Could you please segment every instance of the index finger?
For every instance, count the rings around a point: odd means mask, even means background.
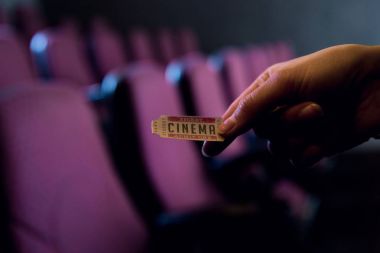
[[[252,127],[262,114],[270,112],[276,108],[292,101],[291,100],[295,98],[295,85],[288,76],[280,72],[269,72],[267,71],[258,79],[232,103],[223,116],[224,121],[219,130],[220,134],[224,136],[228,141],[217,143],[204,142],[202,152],[204,155],[211,156],[216,155],[223,151],[235,138],[252,128]]]

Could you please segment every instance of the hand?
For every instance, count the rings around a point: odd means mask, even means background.
[[[220,127],[220,133],[226,138],[225,142],[219,143],[205,142],[202,150],[204,154],[211,156],[219,154],[226,147],[238,136],[252,128],[258,135],[269,139],[272,151],[304,165],[310,165],[323,157],[335,154],[353,147],[380,133],[380,47],[375,46],[349,45],[340,45],[289,61],[271,66],[242,93],[230,106],[223,116],[224,123]]]

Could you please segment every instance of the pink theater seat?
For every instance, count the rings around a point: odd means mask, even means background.
[[[211,58],[211,62],[213,65],[219,72],[223,80],[225,89],[230,102],[231,102],[236,98],[250,85],[253,80],[250,79],[247,69],[246,63],[242,52],[236,49],[227,49],[221,53],[217,56]]]
[[[280,42],[276,43],[272,43],[265,46],[257,46],[248,48],[245,53],[246,57],[246,63],[251,80],[254,80],[263,72],[269,67],[274,64],[290,60],[295,57],[294,53],[291,47],[285,42]]]
[[[133,153],[130,158],[125,154],[131,154],[134,150],[130,152],[125,149],[131,139],[125,138],[126,132],[125,124],[121,124],[125,117],[124,113],[121,122],[114,118],[114,111],[124,111],[123,105],[116,104],[120,101],[117,99],[110,101],[99,90],[99,84],[93,84],[94,78],[89,70],[90,67],[84,58],[83,51],[79,50],[78,40],[74,40],[73,36],[59,30],[60,31],[50,31],[38,33],[32,40],[31,47],[35,57],[39,63],[40,70],[45,71],[45,76],[54,80],[54,85],[57,85],[57,80],[73,80],[77,82],[73,84],[65,82],[58,85],[73,85],[90,99],[94,106],[99,122],[102,126],[105,133],[112,157],[115,163],[116,170],[123,184],[127,190],[133,189],[136,185],[140,186],[144,189],[137,193],[138,197],[132,194],[131,195],[137,203],[136,208],[141,209],[139,203],[143,206],[149,203],[150,209],[147,214],[143,213],[144,219],[156,210],[151,203],[150,199],[155,199],[154,194],[150,189],[149,183],[145,183],[145,177],[140,175],[143,173],[134,173],[140,168],[139,160],[137,163],[130,162],[140,155]],[[126,169],[128,166],[133,167],[137,167],[138,169]],[[143,201],[139,201],[139,196],[143,196]],[[113,101],[117,101],[114,105]]]
[[[158,56],[159,58],[162,63],[167,64],[174,59],[179,56],[179,55],[178,51],[176,47],[174,34],[167,28],[162,28],[157,32]]]
[[[77,39],[81,37],[81,30],[77,21],[73,18],[66,18],[62,20],[59,25],[59,30],[69,36],[71,36],[75,39]]]
[[[85,252],[100,253],[130,253],[145,252],[147,233],[142,223],[113,173],[112,167],[94,117],[87,103],[81,94],[66,87],[47,86],[39,86],[14,90],[2,90],[0,101],[0,130],[2,153],[1,174],[9,202],[7,205],[2,204],[2,208],[8,207],[10,215],[8,222],[17,252],[44,252],[81,253]]]
[[[99,18],[93,20],[91,34],[90,36],[92,53],[94,57],[96,66],[100,76],[103,77],[109,72],[116,69],[127,66],[127,61],[126,54],[123,47],[123,42],[121,37],[119,34],[106,24],[104,20]]]
[[[226,94],[223,91],[222,80],[214,68],[203,58],[197,56],[195,57],[185,57],[182,63],[169,65],[166,73],[168,79],[177,84],[182,94],[183,101],[186,103],[187,99],[187,114],[210,117],[219,117],[224,113],[228,106]],[[220,158],[227,159],[241,155],[247,150],[247,145],[244,140],[238,138],[219,156]],[[180,78],[175,81],[175,74],[182,71],[183,79]],[[189,83],[180,83],[184,81]],[[189,90],[185,92],[184,88]],[[189,100],[193,100],[190,103]]]
[[[295,53],[293,49],[290,44],[284,41],[281,41],[277,43],[275,45],[279,60],[281,62],[290,60],[296,57]]]
[[[268,64],[271,65],[282,62],[290,60],[294,58],[294,53],[292,49],[288,43],[281,41],[280,42],[270,43],[267,44],[264,48],[268,58]]]
[[[262,48],[266,54],[267,55],[268,63],[268,67],[277,63],[281,62],[276,45],[275,43],[266,43]]]
[[[153,43],[148,32],[142,28],[133,28],[135,29],[131,30],[128,37],[129,41],[129,50],[135,61],[144,61],[153,62],[155,61],[155,57],[153,47]]]
[[[248,70],[248,74],[250,75],[250,80],[254,80],[264,71],[271,65],[270,58],[269,59],[268,55],[263,47],[252,47],[248,49],[247,49],[245,53],[246,55],[246,62]]]
[[[163,139],[155,135],[151,134],[151,121],[160,117],[160,115],[183,115],[180,102],[177,97],[176,90],[167,83],[162,69],[152,64],[141,64],[134,66],[130,66],[126,74],[126,85],[128,98],[124,100],[132,104],[127,107],[134,108],[134,113],[128,117],[134,120],[129,124],[135,124],[137,128],[137,137],[140,141],[141,145],[141,153],[144,154],[147,173],[150,178],[157,193],[163,204],[165,212],[186,212],[212,206],[220,201],[220,198],[211,184],[207,180],[200,153],[191,142]],[[109,89],[110,83],[106,79],[103,83],[105,90]],[[113,79],[109,75],[108,78]]]
[[[179,49],[178,49],[181,55],[187,55],[187,54],[200,51],[199,45],[197,37],[193,31],[189,28],[183,28],[178,31],[178,32],[177,38],[178,44]]]
[[[43,75],[50,78],[58,79],[73,82],[79,88],[86,87],[96,82],[95,78],[87,61],[85,53],[83,50],[83,45],[81,39],[73,36],[73,34],[65,32],[61,30],[46,30],[38,33],[34,36],[31,42],[31,50],[38,64],[38,68]]]
[[[36,77],[30,61],[30,56],[27,51],[18,35],[7,25],[1,25],[0,28],[0,86],[11,84],[15,84],[19,82],[31,80]]]

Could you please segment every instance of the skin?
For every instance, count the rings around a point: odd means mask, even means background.
[[[205,142],[202,150],[204,155],[211,156],[217,155],[227,147],[235,138],[251,129],[255,131],[257,135],[268,139],[271,151],[291,160],[296,164],[311,165],[326,156],[333,155],[351,148],[360,144],[380,133],[380,46],[351,45],[339,45],[322,50],[315,53],[286,62],[277,64],[270,67],[263,73],[232,103],[223,116],[224,123],[220,127],[219,131],[227,140],[221,143],[211,142]]]

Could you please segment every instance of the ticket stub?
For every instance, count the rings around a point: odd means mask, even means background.
[[[153,120],[151,125],[153,134],[156,134],[163,138],[167,138],[183,140],[210,141],[224,141],[224,138],[218,134],[218,130],[219,126],[222,122],[221,118],[204,117],[190,116],[170,116],[162,115],[159,119]]]

